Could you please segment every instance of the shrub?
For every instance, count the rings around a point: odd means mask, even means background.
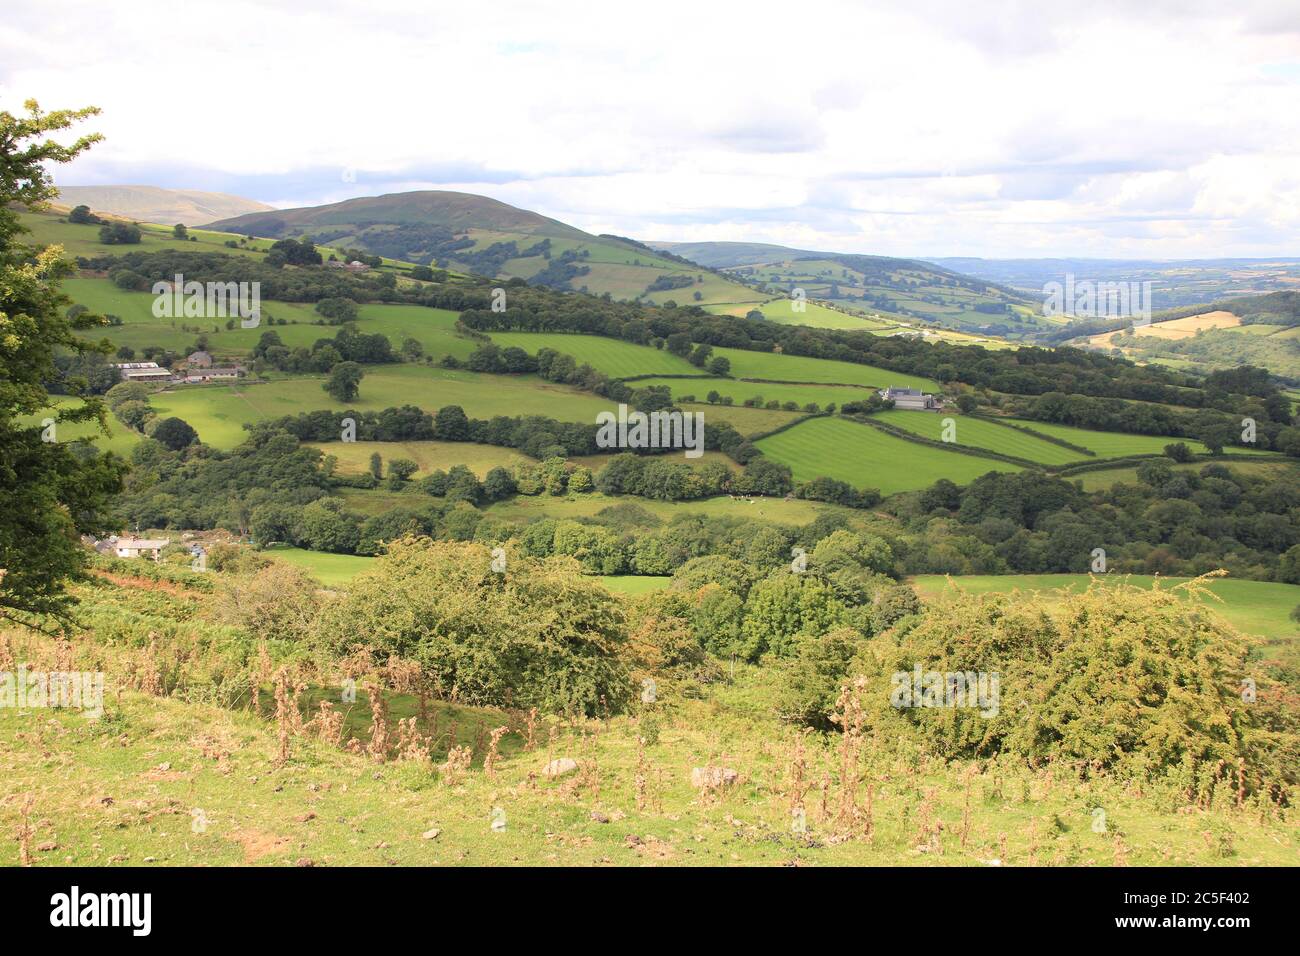
[[[622,711],[631,700],[631,683],[621,652],[626,644],[625,615],[618,601],[598,583],[582,576],[574,562],[558,559],[538,561],[512,554],[504,574],[492,571],[492,554],[485,546],[406,538],[390,544],[387,554],[351,582],[347,596],[327,607],[318,620],[315,640],[328,652],[340,655],[366,653],[378,664],[392,655],[416,662],[432,685],[447,697],[465,704],[541,708],[544,712],[598,714],[603,703],[612,713]]]

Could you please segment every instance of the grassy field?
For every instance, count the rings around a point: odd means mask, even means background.
[[[748,399],[758,396],[766,400],[776,400],[782,403],[794,401],[801,407],[812,401],[824,409],[830,403],[841,405],[847,402],[865,400],[875,393],[872,389],[830,385],[796,385],[747,382],[727,378],[689,379],[658,378],[638,381],[632,384],[637,387],[668,386],[674,398],[692,394],[701,403],[710,391],[717,391],[719,395],[732,397],[737,406]],[[708,406],[724,413],[728,406]]]
[[[357,574],[367,569],[375,559],[370,557],[311,551],[299,548],[275,547],[264,552],[269,556],[304,569],[323,584],[330,587],[344,585]]]
[[[340,474],[361,474],[369,471],[370,456],[377,452],[382,456],[385,477],[388,464],[393,459],[405,458],[414,461],[420,468],[415,474],[417,478],[436,470],[446,470],[455,465],[464,465],[480,477],[498,465],[507,468],[533,460],[523,454],[508,448],[464,442],[422,441],[400,442],[357,442],[306,443],[338,459],[337,470]]]
[[[227,327],[225,319],[157,318],[152,313],[154,297],[151,293],[122,290],[105,278],[79,277],[66,280],[61,286],[73,301],[97,313],[118,316],[124,324],[86,330],[82,336],[96,340],[106,337],[117,346],[127,345],[139,351],[148,346],[159,346],[183,353],[192,348],[199,333],[207,336],[210,350],[222,354],[247,355],[267,330],[274,331],[288,348],[310,348],[318,339],[335,337],[339,329],[326,325],[312,304],[264,300],[261,304],[264,321],[258,328]],[[359,306],[357,329],[368,334],[383,333],[397,349],[409,337],[421,342],[426,354],[438,359],[447,354],[464,360],[473,352],[476,342],[455,332],[458,312],[403,304],[370,303]]]
[[[1091,491],[1108,488],[1118,483],[1137,484],[1137,466],[1132,466],[1086,472],[1070,477],[1070,481],[1082,483],[1084,490]],[[1286,461],[1269,462],[1257,461],[1236,461],[1229,464],[1231,470],[1249,475],[1264,477],[1274,477],[1300,469],[1300,462],[1290,463]],[[1174,470],[1197,474],[1207,465],[1205,461],[1171,465]]]
[[[1130,455],[1161,454],[1166,445],[1179,442],[1186,444],[1193,452],[1204,454],[1208,451],[1203,444],[1192,439],[1097,431],[1035,421],[1022,421],[1007,419],[1011,422],[1094,451],[1098,458],[1116,458]],[[1275,454],[1269,452],[1241,446],[1227,446],[1224,450],[1226,454]]]
[[[759,310],[765,319],[778,324],[806,326],[841,330],[876,331],[892,327],[892,323],[884,322],[864,316],[854,315],[831,308],[814,301],[806,301],[802,312],[795,312],[793,300],[788,295],[761,302],[737,303],[724,303],[708,307],[707,312],[743,317],[753,310]]]
[[[666,588],[671,579],[663,576],[606,575],[598,577],[602,584],[608,589],[614,592],[635,595],[648,593]]]
[[[941,391],[939,384],[926,378],[855,363],[726,348],[714,348],[714,354],[724,356],[730,360],[732,377],[788,382],[800,382],[820,384],[843,384],[876,387],[894,386],[919,388],[932,392]]]
[[[498,332],[491,335],[492,340],[503,347],[516,346],[533,355],[543,346],[568,354],[615,378],[644,375],[703,375],[702,370],[667,351],[598,336],[556,333]],[[818,384],[843,384],[879,387],[890,385],[917,387],[933,391],[939,390],[939,384],[925,378],[854,363],[718,347],[713,354],[730,359],[732,377]],[[688,391],[694,387],[694,383],[683,380],[680,387]]]
[[[596,396],[565,386],[548,383],[534,376],[496,376],[415,364],[368,366],[356,401],[340,404],[322,390],[323,377],[293,377],[257,384],[181,387],[155,394],[151,402],[160,415],[175,415],[191,423],[205,443],[225,449],[243,442],[243,424],[320,409],[370,411],[410,404],[431,412],[450,404],[460,405],[469,416],[483,418],[543,414],[562,420],[594,423],[596,414],[613,406]]]
[[[518,347],[534,356],[541,348],[550,348],[573,357],[579,364],[586,363],[613,378],[651,374],[680,374],[695,375],[704,373],[684,359],[667,351],[601,336],[557,333],[493,332],[490,338],[501,347]]]
[[[1206,587],[1222,601],[1202,597],[1202,601],[1241,631],[1276,641],[1300,639],[1300,625],[1288,618],[1291,611],[1300,604],[1300,586],[1294,585],[1223,578],[1210,581]],[[1035,575],[993,575],[963,576],[949,579],[941,575],[925,575],[914,577],[913,582],[924,597],[935,597],[952,584],[969,592],[979,594],[1017,590],[1038,592],[1079,591],[1087,587],[1092,576],[1083,574],[1039,574]],[[1150,587],[1156,578],[1146,575],[1116,575],[1110,577],[1143,587]],[[1162,586],[1183,583],[1188,578],[1160,578]]]
[[[820,512],[830,510],[850,515],[855,513],[850,509],[818,502],[764,498],[743,499],[724,496],[692,501],[667,502],[628,496],[610,496],[591,494],[560,498],[544,496],[521,496],[489,506],[486,510],[489,515],[521,523],[547,517],[574,519],[592,517],[605,508],[624,503],[634,504],[664,521],[685,514],[707,514],[711,516],[741,517],[792,525],[803,525],[815,519]]]
[[[107,436],[97,422],[55,423],[55,439],[61,442],[91,439],[101,451],[111,451],[123,457],[129,457],[131,451],[142,438],[139,434],[132,431],[110,414],[108,418],[108,432]],[[55,400],[48,409],[31,416],[19,416],[19,423],[29,426],[39,426],[46,418],[55,418],[59,409],[66,405],[76,405],[76,400],[67,398]]]
[[[883,422],[935,441],[942,440],[945,420],[951,418],[955,427],[956,444],[991,450],[1046,465],[1057,465],[1088,459],[1084,455],[1064,447],[979,418],[954,414],[891,410],[873,416]]]
[[[757,446],[767,455],[790,466],[796,481],[805,481],[822,475],[844,481],[857,488],[875,488],[885,495],[928,487],[942,477],[962,485],[990,471],[1019,471],[1016,465],[926,446],[890,435],[876,428],[837,418],[816,418],[759,441]]]
[[[728,423],[743,435],[749,436],[766,433],[797,419],[802,413],[746,407],[739,405],[726,406],[721,404],[713,405],[698,401],[694,403],[685,403],[680,406],[683,411],[704,414],[706,424],[715,423]]]

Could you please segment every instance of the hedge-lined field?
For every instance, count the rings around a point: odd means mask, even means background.
[[[1094,451],[1098,458],[1116,458],[1130,455],[1161,454],[1166,445],[1181,442],[1195,453],[1204,454],[1209,451],[1201,442],[1188,438],[1167,437],[1092,430],[1056,424],[1025,420],[1008,420],[1038,432],[1065,440]],[[1225,446],[1225,454],[1275,454],[1247,446]]]
[[[674,399],[692,395],[702,403],[710,391],[717,391],[719,395],[731,397],[738,406],[749,398],[760,397],[765,401],[776,400],[782,403],[793,401],[801,407],[811,402],[823,408],[832,403],[842,405],[847,402],[865,400],[875,393],[872,389],[844,386],[807,384],[784,384],[749,382],[727,378],[689,379],[656,378],[636,381],[630,384],[636,387],[668,386]]]
[[[944,420],[951,418],[955,426],[956,444],[985,449],[1047,465],[1057,465],[1089,459],[1083,454],[1016,430],[974,417],[943,413],[891,410],[873,416],[885,423],[934,441],[942,441]]]
[[[533,356],[542,348],[550,348],[573,357],[580,364],[585,363],[613,378],[652,374],[704,374],[684,359],[667,351],[620,340],[591,335],[554,333],[510,332],[492,332],[491,339],[501,347],[518,347]]]
[[[456,465],[464,465],[481,478],[494,467],[510,467],[532,461],[529,457],[511,448],[465,442],[426,441],[384,442],[358,441],[354,442],[306,443],[336,458],[338,474],[362,474],[369,471],[371,454],[379,453],[383,462],[383,474],[387,476],[388,463],[394,459],[409,459],[419,465],[414,477],[418,478],[437,470],[445,471]]]
[[[857,488],[876,488],[886,495],[928,487],[942,477],[961,485],[991,471],[1011,472],[1022,470],[1017,466],[994,460],[931,447],[896,437],[876,428],[838,418],[815,418],[757,442],[765,455],[790,466],[796,481],[806,481],[821,476],[842,480]]]
[[[193,425],[204,442],[220,448],[233,448],[245,439],[243,424],[321,409],[371,411],[410,404],[432,413],[445,405],[458,404],[472,417],[543,415],[561,420],[595,423],[597,413],[613,408],[610,403],[591,394],[541,380],[535,376],[497,376],[411,364],[367,367],[357,400],[339,404],[322,389],[323,377],[294,377],[258,384],[177,388],[154,395],[151,403],[161,416],[178,416]]]
[[[920,388],[930,392],[939,392],[941,388],[938,383],[926,378],[855,363],[727,348],[714,348],[714,354],[727,357],[731,363],[731,375],[736,378],[749,378],[791,382],[830,384],[834,383],[875,387],[880,388],[891,386]]]

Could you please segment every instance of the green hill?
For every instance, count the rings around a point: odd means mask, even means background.
[[[353,199],[329,205],[254,213],[211,223],[211,229],[276,238],[310,236],[318,243],[358,248],[390,258],[503,278],[523,278],[532,284],[563,290],[583,290],[623,300],[638,299],[658,305],[670,300],[683,304],[757,302],[764,298],[736,281],[631,240],[615,236],[595,236],[551,218],[486,197],[452,191],[419,191]]]
[[[918,322],[959,331],[1014,338],[1026,336],[1056,324],[1041,316],[1038,303],[1021,291],[918,260],[805,250],[761,243],[705,242],[697,243],[655,243],[656,247],[732,275],[771,298],[774,304],[786,302],[798,288],[809,298],[893,329]]]

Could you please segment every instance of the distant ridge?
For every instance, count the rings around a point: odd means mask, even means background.
[[[527,234],[543,237],[590,240],[594,237],[574,227],[530,211],[521,209],[488,197],[453,191],[423,190],[356,198],[325,205],[256,212],[212,222],[214,228],[241,233],[250,231],[272,238],[328,228],[363,227],[374,224],[436,226],[458,233],[473,229]]]
[[[269,205],[254,200],[222,193],[188,190],[175,190],[145,185],[110,185],[106,186],[68,186],[60,188],[59,202],[70,207],[85,204],[92,210],[138,221],[170,225],[181,223],[188,225],[200,225],[214,220],[273,209]]]

